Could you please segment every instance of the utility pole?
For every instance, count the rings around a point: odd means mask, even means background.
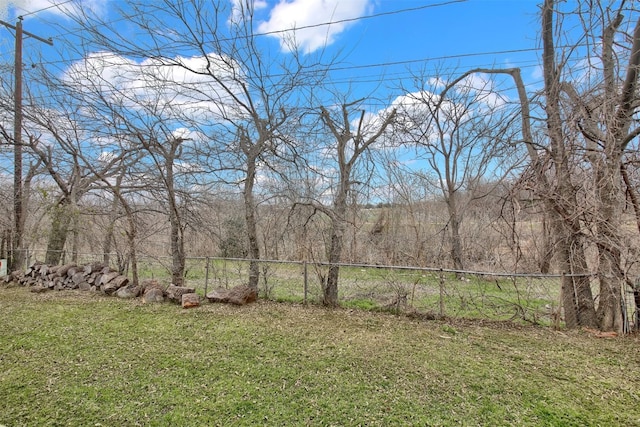
[[[25,252],[23,246],[23,239],[25,220],[24,208],[22,159],[22,85],[23,64],[22,55],[23,35],[27,35],[47,44],[53,45],[52,39],[45,39],[23,30],[22,25],[22,17],[19,17],[15,26],[0,20],[0,24],[15,30],[15,66],[14,71],[15,75],[14,102],[14,199],[14,227],[12,239],[12,249],[10,265],[11,270],[23,269],[25,260]]]

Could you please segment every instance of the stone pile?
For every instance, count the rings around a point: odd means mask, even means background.
[[[185,308],[199,307],[200,303],[200,296],[195,292],[195,288],[174,285],[164,286],[156,280],[144,280],[138,285],[131,284],[127,277],[100,262],[83,265],[69,264],[53,266],[41,263],[36,263],[23,272],[19,271],[12,273],[4,278],[5,283],[16,283],[20,285],[30,287],[31,292],[45,292],[51,290],[72,290],[93,291],[122,298],[134,298],[141,297],[143,303],[153,303],[167,300],[180,304]],[[217,289],[209,293],[206,297],[211,302],[229,303],[237,305],[243,305],[257,301],[257,291],[244,284],[230,289]]]
[[[116,293],[119,289],[128,285],[130,279],[100,262],[80,266],[74,264],[56,265],[34,264],[23,272],[14,272],[5,278],[5,282],[16,282],[21,285],[31,287],[32,292],[42,292],[50,290],[67,290],[76,289],[88,291],[100,291],[108,295]]]

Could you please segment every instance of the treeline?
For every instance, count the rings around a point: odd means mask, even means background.
[[[22,179],[3,185],[2,250],[15,269],[23,265],[25,249],[46,249],[45,263],[56,265],[63,251],[117,253],[117,262],[135,278],[139,254],[170,255],[172,282],[179,287],[184,281],[186,256],[213,255],[251,258],[248,285],[256,289],[261,275],[258,261],[263,258],[324,261],[329,265],[322,273],[324,304],[337,305],[340,261],[530,272],[565,272],[562,289],[565,324],[621,331],[623,327],[622,297],[631,292],[640,304],[640,292],[635,283],[640,223],[636,126],[640,32],[635,4],[611,2],[594,9],[579,1],[575,7],[551,0],[541,4],[542,86],[526,85],[519,68],[486,68],[446,73],[423,70],[384,89],[395,96],[382,99],[380,93],[356,94],[331,80],[331,70],[341,59],[302,53],[291,36],[286,52],[277,52],[253,29],[253,7],[225,10],[226,1],[204,6],[196,1],[130,2],[121,19],[138,37],[128,37],[86,10],[74,9],[68,13],[77,30],[60,44],[61,67],[36,67],[28,72],[30,84],[23,110]],[[7,124],[14,111],[10,79],[3,79],[1,132],[7,147],[17,147]],[[6,177],[17,173],[12,150],[2,153]]]

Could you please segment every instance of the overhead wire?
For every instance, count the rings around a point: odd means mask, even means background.
[[[348,18],[340,20],[308,25],[286,29],[257,33],[253,34],[253,36],[261,36],[279,34],[288,32],[321,27],[322,26],[328,26],[338,24],[364,20],[374,18],[422,10],[430,8],[444,6],[459,3],[467,2],[469,0],[451,0],[440,3],[432,4],[398,10],[368,15],[356,18]]]
[[[366,64],[359,64],[328,67],[329,72],[351,71],[356,70],[376,68],[388,68],[397,66],[448,60],[492,55],[493,56],[522,53],[529,53],[541,50],[539,47],[531,48],[477,52],[473,52],[405,60]],[[273,31],[253,34],[253,36],[260,36],[271,35],[291,31],[295,31],[304,29],[355,21],[365,19],[369,19],[409,12],[413,12],[424,9],[465,2],[468,0],[452,0],[444,2],[437,3],[373,14],[357,18],[351,18],[327,22],[283,30]],[[354,83],[379,83],[384,78],[383,74],[376,79],[373,75],[371,77],[361,76],[346,78],[339,80],[328,81],[329,84]],[[28,13],[33,14],[69,3],[72,0],[68,0],[57,4]],[[61,60],[59,61],[42,61],[40,65],[67,64],[70,60]],[[411,73],[409,71],[402,73],[393,73],[400,78],[403,76],[411,76]],[[129,19],[132,17],[125,17],[118,20]],[[114,57],[120,56],[113,53]],[[471,69],[475,66],[467,66]],[[229,38],[228,40],[234,40],[234,38]],[[115,23],[115,20],[109,23]],[[105,22],[104,25],[109,24]]]
[[[220,38],[219,41],[224,42],[236,40],[244,38],[274,35],[302,30],[334,25],[344,23],[360,21],[375,18],[411,12],[458,3],[463,3],[470,0],[449,0],[438,3],[433,3],[415,7],[393,10],[394,11],[381,12],[363,16],[319,23],[284,29],[264,32],[252,33],[248,35],[237,36],[224,38]],[[121,22],[130,20],[139,14],[133,14],[131,15],[124,15],[118,18],[98,23],[97,27],[102,27]],[[34,14],[70,2],[74,0],[67,0],[65,2],[35,11],[28,14]],[[69,31],[57,34],[56,37],[62,37],[76,33],[82,29],[69,30]],[[179,4],[183,4],[188,0],[180,0]]]
[[[45,11],[55,8],[57,8],[64,5],[72,2],[74,0],[65,0],[64,2],[51,4],[50,6],[45,7],[29,12],[18,15],[18,16],[23,18],[32,15]],[[17,9],[21,9],[24,10],[23,8],[14,5],[13,7]]]
[[[390,80],[382,75],[377,78],[375,73],[367,76],[358,76],[346,78],[334,79],[336,80],[329,79],[324,82],[328,85],[342,84],[379,83]],[[534,68],[541,65],[538,61],[529,60],[525,61],[510,61],[509,67],[496,67],[499,68],[521,68],[519,69]],[[578,72],[587,70],[589,66],[583,62],[584,58],[574,58],[567,63],[580,64],[582,68],[576,68],[573,66],[572,71]],[[418,75],[409,71],[399,73],[391,73],[399,82],[404,78],[413,78],[420,75]],[[119,87],[109,87],[100,91],[105,95],[121,93],[126,89]],[[179,86],[187,89],[190,87],[196,87],[203,84],[211,84],[211,82],[205,82],[199,81],[197,82],[185,82],[179,83]],[[488,64],[468,64],[464,69],[485,68],[494,67],[495,63]],[[158,88],[157,84],[153,85],[145,85],[135,84],[136,90],[154,89]],[[446,75],[456,71],[454,66],[451,69],[442,71],[439,75]],[[537,86],[538,82],[529,82],[525,84],[526,87]],[[506,88],[503,90],[512,90],[516,87]],[[271,76],[263,76],[267,78]]]
[[[359,17],[349,18],[325,22],[278,30],[263,32],[252,33],[248,35],[237,35],[233,37],[223,37],[216,40],[219,42],[226,42],[255,37],[267,36],[327,26],[335,25],[343,23],[353,22],[393,15],[423,10],[438,7],[446,6],[458,3],[463,3],[470,0],[450,0],[438,3],[432,3],[415,7],[399,9],[385,12],[376,13]],[[137,15],[133,14],[108,21],[99,23],[99,26],[104,26],[124,21],[130,20]],[[65,63],[74,61],[74,59],[66,59],[68,60],[48,61],[44,61],[43,64],[48,64],[53,65],[57,63]],[[65,33],[56,34],[56,37],[62,37],[66,35],[70,35],[82,30],[78,29],[76,30],[71,30]],[[181,0],[180,3],[184,4],[186,0]],[[68,0],[61,4],[67,3],[73,0]],[[50,7],[41,10],[52,8]],[[75,59],[80,60],[81,58]]]

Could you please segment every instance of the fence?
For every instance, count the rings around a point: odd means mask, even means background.
[[[560,292],[563,275],[541,275],[449,270],[451,269],[341,263],[340,267],[339,300],[342,307],[399,312],[431,318],[449,317],[491,320],[510,320],[559,327],[562,323],[562,314]],[[260,273],[259,288],[260,297],[268,300],[302,303],[322,303],[323,279],[328,264],[298,261],[259,260]],[[229,288],[248,282],[250,260],[244,259],[209,257],[187,258],[184,283],[203,295],[215,288]],[[169,272],[170,258],[157,258],[143,257],[138,260],[139,279],[156,279],[167,284],[172,280]],[[625,292],[623,298],[627,329],[630,330],[640,324],[632,292]],[[79,254],[77,262],[81,264],[103,260],[102,254]],[[594,293],[598,283],[594,280]]]

